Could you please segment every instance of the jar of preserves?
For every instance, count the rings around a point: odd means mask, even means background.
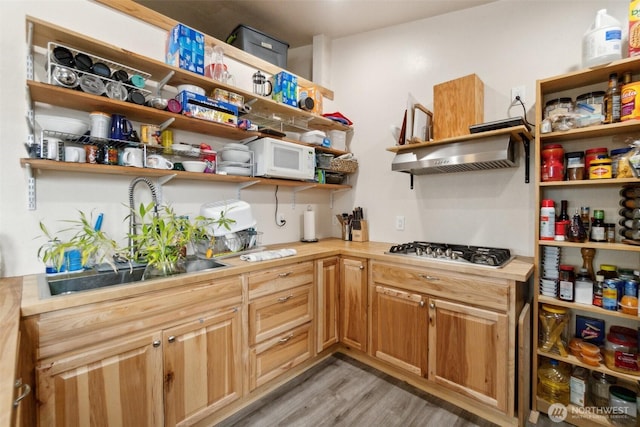
[[[561,144],[551,144],[544,147],[542,151],[542,156],[541,177],[542,181],[564,181],[564,150]]]
[[[605,364],[610,369],[619,372],[636,374],[640,374],[640,369],[638,364],[637,345],[637,339],[625,334],[612,332],[608,332],[605,343]]]
[[[539,346],[542,351],[558,353],[563,356],[567,356],[567,328],[570,316],[567,313],[566,308],[543,304],[539,316],[540,323],[539,334]]]
[[[608,149],[605,147],[596,147],[598,148],[593,148],[585,150],[585,168],[588,172],[590,169],[591,161],[598,158],[605,158],[609,157],[608,153]]]
[[[571,181],[572,180],[583,180],[584,178],[585,167],[584,158],[584,152],[580,151],[574,152],[566,153],[565,157],[566,161],[566,179]]]
[[[560,97],[562,98],[553,99],[546,102],[545,107],[545,111],[544,118],[546,118],[561,114],[565,114],[573,112],[573,102],[572,98],[568,97]]]
[[[608,179],[612,178],[612,160],[609,158],[598,158],[592,160],[590,164],[589,171],[589,179]]]
[[[573,302],[575,298],[575,276],[574,267],[570,265],[559,265],[559,279],[558,296],[560,300],[564,301]]]

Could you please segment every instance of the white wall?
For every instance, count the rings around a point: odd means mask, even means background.
[[[508,109],[511,86],[525,85],[528,110],[532,110],[536,79],[560,74],[579,66],[581,37],[600,7],[607,7],[611,14],[625,21],[627,1],[513,1],[497,2],[474,9],[333,41],[330,79],[336,100],[326,103],[325,111],[340,111],[354,121],[356,132],[351,146],[361,162],[355,190],[336,194],[333,211],[329,204],[330,193],[313,189],[297,193],[295,209],[291,190],[279,188],[279,211],[285,214],[288,223],[282,230],[274,225],[275,202],[274,187],[254,187],[242,191],[242,199],[251,203],[266,244],[299,240],[301,236],[301,216],[308,203],[317,211],[317,237],[339,236],[339,229],[330,221],[334,214],[350,210],[356,205],[363,206],[371,225],[371,239],[382,241],[430,240],[507,247],[524,256],[533,253],[533,184],[524,184],[524,167],[500,170],[416,177],[414,190],[409,190],[409,176],[390,172],[391,153],[384,149],[394,144],[389,133],[390,124],[399,124],[409,91],[431,109],[432,85],[475,72],[485,83],[485,120],[520,114],[521,109]],[[4,276],[42,272],[35,253],[42,242],[37,222],[43,220],[51,228],[63,227],[59,220],[75,218],[77,210],[105,212],[104,230],[115,238],[124,240],[128,178],[108,175],[72,174],[45,171],[37,175],[38,210],[30,211],[26,208],[26,176],[17,159],[25,157],[26,123],[25,59],[27,51],[24,41],[25,15],[30,15],[147,56],[163,58],[165,33],[101,5],[83,0],[50,1],[0,1],[3,24],[0,31],[0,95],[4,101],[0,109],[0,249]],[[236,196],[235,186],[174,180],[164,187],[164,196],[180,213],[195,214],[202,203]],[[406,230],[394,231],[395,215],[406,215]],[[214,139],[178,132],[175,139],[210,141]],[[239,84],[251,75],[251,69],[234,73]]]
[[[420,240],[506,247],[521,255],[532,255],[535,206],[533,175],[530,184],[525,184],[523,162],[516,168],[415,177],[415,190],[409,190],[409,175],[389,172],[393,153],[384,150],[394,144],[389,130],[390,124],[400,126],[409,91],[427,108],[433,109],[433,85],[475,72],[485,84],[485,122],[522,114],[522,107],[509,108],[511,87],[525,85],[529,121],[534,121],[535,81],[580,68],[582,35],[592,23],[598,9],[607,8],[609,13],[626,24],[627,1],[548,1],[504,0],[468,10],[336,40],[332,44],[332,80],[336,106],[355,123],[356,133],[351,147],[361,161],[354,203],[364,207],[371,224],[371,240],[398,242]],[[396,231],[394,227],[396,214],[406,216],[405,231]]]

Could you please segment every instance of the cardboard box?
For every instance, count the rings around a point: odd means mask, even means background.
[[[281,72],[273,76],[273,92],[272,99],[277,102],[292,106],[297,108],[298,96],[298,90],[297,77],[286,72]]]
[[[437,140],[470,134],[469,125],[484,123],[484,84],[475,73],[467,76],[439,84],[434,86],[433,136]]]
[[[299,94],[299,100],[303,99],[308,97],[314,100],[314,108],[309,111],[315,114],[322,115],[323,113],[323,97],[320,91],[315,87],[310,87],[306,88],[300,87]]]
[[[599,346],[604,344],[605,336],[605,324],[604,320],[580,315],[575,316],[576,337],[583,339],[584,341],[592,343]]]
[[[204,75],[204,35],[201,33],[182,24],[178,24],[169,32],[166,49],[166,55],[165,62],[170,65],[193,72],[197,74]]]
[[[212,121],[231,126],[236,127],[238,122],[238,108],[234,105],[191,92],[183,91],[177,96],[182,105],[182,114],[204,120]]]

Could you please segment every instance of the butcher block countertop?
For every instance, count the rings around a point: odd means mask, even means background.
[[[361,257],[403,265],[420,266],[503,279],[526,282],[533,271],[533,261],[528,258],[516,258],[500,269],[423,259],[418,260],[414,258],[384,254],[392,245],[391,243],[377,242],[352,242],[339,239],[329,239],[314,243],[304,243],[298,242],[285,244],[269,245],[266,250],[292,248],[298,251],[296,255],[277,259],[253,262],[243,261],[238,256],[220,260],[230,267],[173,276],[168,278],[139,282],[64,295],[42,298],[38,286],[38,275],[23,276],[21,313],[23,317],[113,299],[118,299],[174,287],[200,280],[204,277],[212,280],[290,263],[307,261],[327,256],[346,255]]]
[[[314,243],[297,242],[285,244],[269,245],[266,250],[292,248],[298,251],[296,255],[277,259],[253,262],[244,261],[237,257],[221,259],[229,267],[122,285],[107,287],[100,289],[50,297],[41,297],[43,280],[38,280],[40,275],[33,275],[0,279],[0,332],[3,344],[0,354],[0,369],[1,373],[0,392],[0,427],[10,425],[11,411],[3,410],[11,406],[13,399],[18,340],[18,326],[20,318],[39,314],[103,301],[126,298],[160,290],[167,289],[206,279],[212,280],[292,263],[307,261],[329,256],[341,255],[361,257],[395,264],[429,268],[520,282],[527,282],[533,271],[533,262],[531,258],[517,257],[502,268],[493,268],[391,255],[384,254],[393,244],[381,242],[351,242],[333,238]]]

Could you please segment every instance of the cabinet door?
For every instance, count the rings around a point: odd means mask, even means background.
[[[426,376],[427,361],[428,329],[428,311],[426,307],[426,297],[418,294],[382,286],[372,286],[371,290],[374,294],[372,301],[372,354],[378,358],[420,376]]]
[[[340,341],[352,348],[366,352],[367,350],[367,274],[366,259],[359,258],[343,257],[341,261],[340,272],[340,292],[339,296],[340,304]]]
[[[429,379],[459,393],[476,399],[487,405],[494,407],[504,412],[507,410],[508,370],[508,318],[506,314],[431,298],[429,306]]]
[[[317,351],[319,352],[338,342],[338,284],[340,279],[339,258],[336,257],[317,260],[317,314],[316,318],[317,326]]]
[[[241,326],[241,311],[236,308],[228,308],[188,323],[163,331],[164,361],[165,426],[173,426],[186,420],[191,423],[201,419],[240,397],[242,393]]]
[[[36,369],[38,379],[37,398],[40,404],[38,426],[129,426],[133,427],[144,426],[155,427],[163,424],[162,397],[162,351],[160,347],[160,334],[158,333],[94,348],[83,353],[42,363]]]
[[[313,347],[314,339],[311,327],[311,323],[307,323],[263,342],[251,348],[249,352],[250,366],[250,391],[278,377],[311,357],[313,353]]]

